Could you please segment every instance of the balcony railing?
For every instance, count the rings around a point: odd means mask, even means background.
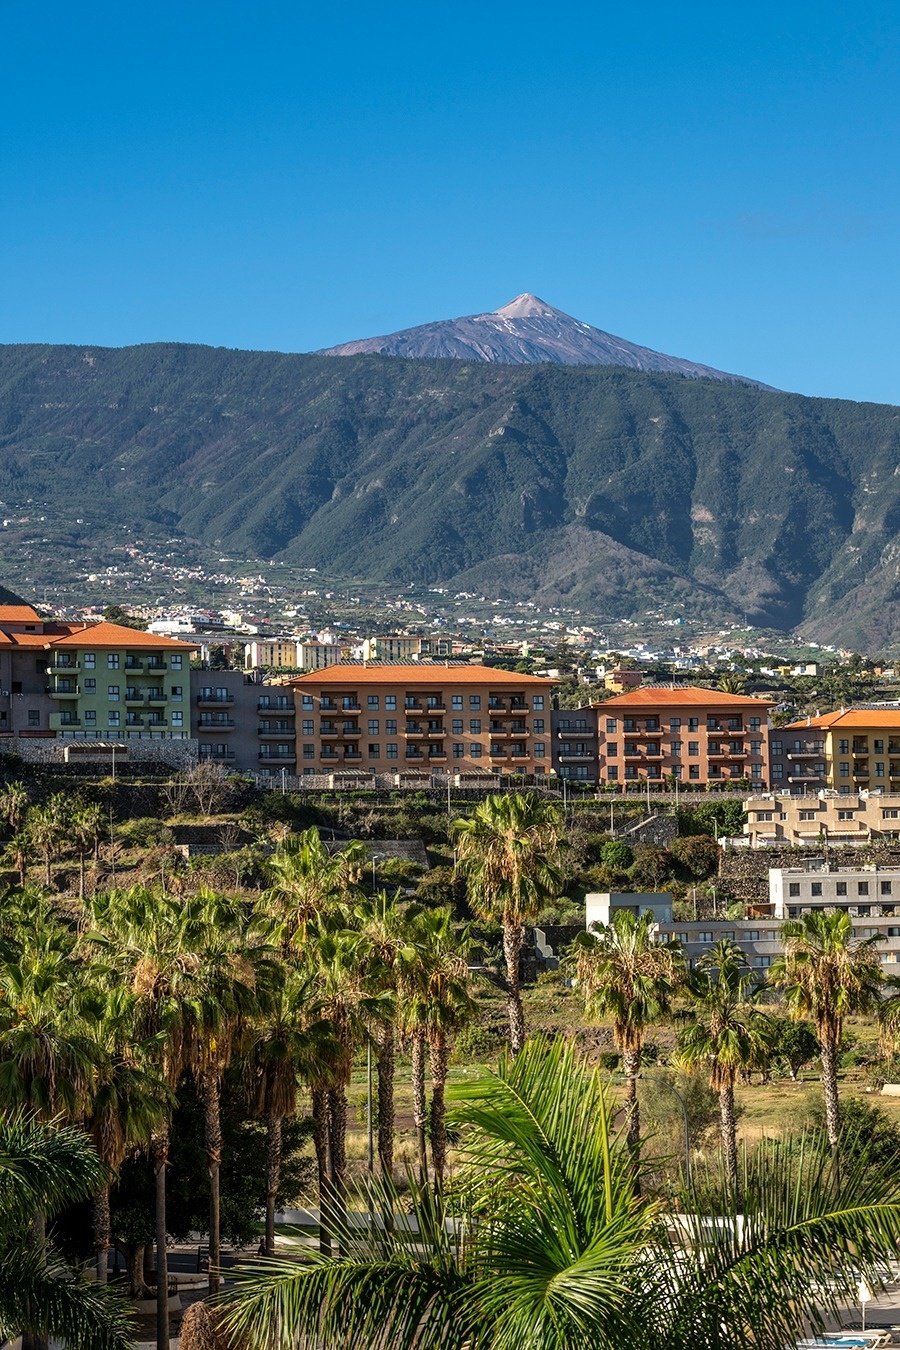
[[[234,703],[234,695],[229,693],[221,693],[214,691],[200,691],[196,696],[196,704],[201,707],[206,706],[229,705]]]
[[[276,712],[283,715],[294,715],[296,711],[295,706],[292,700],[260,698],[257,703],[257,710],[265,712]]]
[[[234,718],[226,718],[215,720],[199,719],[197,725],[198,731],[203,732],[228,731],[234,729],[236,724]]]

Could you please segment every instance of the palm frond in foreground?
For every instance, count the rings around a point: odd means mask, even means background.
[[[319,1350],[555,1350],[778,1350],[852,1297],[861,1274],[878,1287],[878,1265],[893,1257],[900,1243],[900,1197],[895,1181],[862,1158],[838,1173],[825,1140],[813,1137],[771,1146],[743,1162],[737,1192],[724,1173],[701,1177],[676,1214],[635,1193],[632,1154],[613,1130],[601,1080],[567,1046],[530,1042],[521,1055],[479,1081],[457,1089],[456,1120],[462,1131],[463,1160],[445,1205],[411,1180],[408,1216],[389,1231],[351,1211],[341,1241],[343,1256],[261,1264],[242,1272],[224,1307],[226,1324],[258,1350],[289,1350],[307,1337]],[[372,1196],[374,1212],[402,1209],[400,1198],[379,1181]],[[368,1212],[370,1201],[358,1191],[353,1202]]]

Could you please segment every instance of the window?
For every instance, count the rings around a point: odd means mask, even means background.
[[[183,711],[172,710],[171,715],[171,720],[173,728],[176,727],[183,727]]]
[[[378,709],[380,703],[379,696],[371,694],[367,696],[367,707],[370,709]]]
[[[92,652],[85,652],[83,655],[83,662],[85,669],[95,669],[96,665],[96,654]]]
[[[618,754],[618,750],[617,743],[611,742],[606,745],[605,750],[606,755],[610,758],[616,758]]]
[[[544,718],[534,719],[533,722],[532,729],[535,734],[544,734]]]
[[[799,817],[800,821],[814,821],[816,817],[816,812],[812,810],[803,810],[799,812]]]
[[[761,719],[758,717],[751,717],[749,720],[749,727],[751,731],[759,731],[761,728]]]
[[[694,757],[699,756],[699,742],[695,741],[688,741],[688,755]]]
[[[715,941],[713,932],[698,932],[696,940],[700,943],[706,943],[711,944]]]
[[[838,820],[851,821],[854,819],[854,813],[853,809],[838,809],[837,816]]]
[[[849,777],[850,769],[849,762],[843,761],[839,763],[839,777]]]
[[[681,718],[671,718],[669,722],[669,729],[672,733],[680,731],[681,727]]]
[[[759,941],[760,937],[760,930],[745,930],[742,934],[742,938],[744,941],[751,942]]]
[[[847,881],[836,881],[836,896],[847,896]]]
[[[839,739],[838,746],[839,754],[845,754],[849,753],[849,739]]]
[[[783,753],[783,742],[780,740],[772,740],[770,747],[772,756],[781,756]]]
[[[301,695],[301,706],[303,710],[312,710],[314,706],[313,696],[306,694]]]
[[[700,725],[699,718],[693,717],[688,719],[688,731],[698,731]]]
[[[310,736],[314,735],[314,721],[311,719],[304,719],[302,722],[302,734],[305,736]]]
[[[689,780],[700,780],[700,770],[699,765],[689,765]]]
[[[481,709],[481,696],[476,694],[469,695],[469,709]]]
[[[463,743],[458,742],[454,742],[452,748],[452,753],[454,758],[460,758],[464,757],[465,748]]]
[[[615,734],[617,726],[616,720],[612,718],[606,718],[606,734]]]
[[[388,711],[396,711],[397,707],[397,697],[393,695],[385,695],[384,702],[384,708]]]
[[[682,740],[675,740],[671,742],[670,751],[673,756],[680,756],[682,751]]]
[[[681,781],[683,772],[682,765],[674,765],[672,769],[672,775],[674,779]]]
[[[86,710],[84,714],[84,720],[86,724],[92,725],[96,724],[96,710]]]
[[[397,719],[385,719],[385,729],[386,735],[392,736],[397,734]]]
[[[769,811],[760,811],[756,813],[757,815],[757,822],[771,822],[773,819],[773,812]]]
[[[761,740],[751,740],[750,747],[752,755],[757,756],[761,755],[762,749],[762,744]]]
[[[624,718],[624,730],[626,733],[633,732],[637,729],[634,718]]]
[[[95,694],[96,690],[96,677],[89,677],[84,679],[84,691],[87,696],[91,696]]]
[[[774,764],[771,769],[771,773],[773,781],[776,780],[781,781],[784,776],[784,765],[780,764]]]
[[[470,756],[473,758],[477,758],[481,757],[482,751],[482,746],[478,743],[472,743],[470,746]]]
[[[314,752],[315,748],[313,744],[305,743],[304,742],[302,752],[304,759],[314,759]]]
[[[109,685],[107,691],[108,700],[112,702],[119,701],[120,689],[118,685]]]
[[[884,740],[876,738],[873,742],[873,752],[875,755],[884,753]]]
[[[174,685],[171,690],[171,699],[174,701],[181,701],[183,698],[183,687],[179,685]]]
[[[659,719],[656,717],[647,717],[645,724],[646,731],[659,731]]]
[[[545,701],[544,695],[534,695],[532,699],[532,707],[534,711],[544,711]]]
[[[884,896],[892,894],[892,882],[889,880],[881,880],[880,885],[880,894]]]
[[[454,710],[462,710],[463,706],[463,696],[460,694],[453,694],[451,697],[451,708]]]
[[[812,897],[822,897],[822,882],[812,882],[811,885],[810,892]]]
[[[40,710],[28,710],[28,727],[40,727]]]
[[[481,719],[470,719],[470,734],[475,735],[481,734]]]
[[[45,671],[46,662],[46,658],[38,657],[35,661],[35,671],[38,675],[42,675]]]
[[[796,882],[790,882],[788,889],[789,897],[799,897],[801,892],[800,884]]]
[[[453,734],[463,734],[464,724],[462,719],[452,719],[451,729]]]
[[[376,759],[380,758],[380,746],[376,743],[370,743],[368,749],[368,755],[370,759]]]
[[[379,733],[379,719],[369,719],[367,726],[369,736],[377,736]]]
[[[618,766],[609,766],[607,770],[607,775],[608,781],[617,781],[618,777]]]
[[[860,896],[869,896],[869,885],[868,881],[860,881],[857,885],[857,894]]]
[[[754,958],[754,964],[757,968],[766,969],[770,967],[772,963],[772,959],[771,955],[759,955]]]
[[[900,809],[892,808],[882,810],[882,815],[883,819],[897,819],[900,815]]]
[[[119,669],[119,660],[120,662],[119,654],[111,652],[107,654],[107,665],[108,669],[113,670]]]
[[[534,758],[545,758],[546,756],[545,743],[542,741],[536,741],[534,744]]]
[[[107,724],[110,726],[119,726],[120,715],[118,710],[110,710],[108,713]]]
[[[398,748],[397,743],[388,743],[386,746],[386,757],[389,759],[398,759]]]

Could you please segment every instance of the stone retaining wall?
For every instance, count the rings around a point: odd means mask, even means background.
[[[720,854],[718,874],[723,884],[736,899],[748,903],[768,903],[768,873],[770,868],[803,866],[806,861],[824,857],[821,847],[787,847],[759,849],[723,849]],[[900,846],[883,843],[874,843],[861,846],[828,848],[828,862],[840,867],[856,867],[873,863],[883,866],[900,867]]]

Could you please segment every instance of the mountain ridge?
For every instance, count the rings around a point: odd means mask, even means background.
[[[614,365],[637,370],[667,372],[693,378],[710,378],[768,388],[762,382],[662,353],[616,336],[577,319],[526,291],[497,310],[419,325],[382,336],[355,340],[320,350],[317,355],[338,356],[373,354],[411,359],[463,359],[507,364],[548,363],[567,365]]]
[[[349,578],[433,584],[549,603],[570,603],[599,618],[633,617],[653,607],[711,622],[742,617],[821,641],[880,651],[900,639],[900,408],[762,391],[748,385],[607,367],[420,361],[247,352],[172,343],[133,348],[0,346],[0,498],[5,516],[27,512],[56,559],[87,539],[95,556],[131,535],[196,540],[248,561],[274,559]],[[0,563],[13,545],[0,530]]]

